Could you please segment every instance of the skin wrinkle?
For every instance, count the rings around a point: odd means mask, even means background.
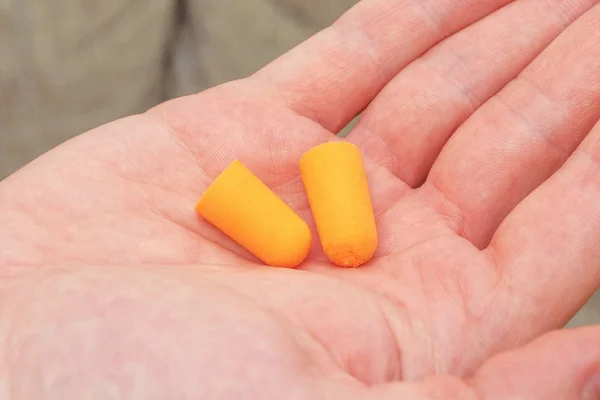
[[[572,149],[566,149],[552,138],[552,132],[549,134],[545,133],[543,129],[533,123],[522,111],[511,106],[509,102],[505,101],[502,94],[500,94],[494,98],[508,111],[517,119],[523,122],[528,127],[528,131],[534,134],[553,148],[566,159],[572,152]],[[541,87],[521,74],[513,82],[522,84],[533,89],[537,93],[542,96],[542,98],[557,106],[565,113],[567,112],[564,105],[551,97],[541,89]]]
[[[430,369],[433,371],[439,371],[440,367],[438,364],[437,349],[434,343],[436,342],[436,333],[430,329],[428,329],[430,338],[429,343],[429,351],[431,363]],[[423,325],[429,327],[433,326],[433,314],[430,308],[431,305],[427,300],[422,303],[425,307],[425,313],[428,317],[426,323]],[[419,279],[420,285],[424,291],[427,286],[425,283],[426,279],[423,273],[424,272],[422,268],[416,268],[417,275]],[[412,247],[416,248],[418,245],[416,244]],[[410,252],[410,248],[406,250]],[[435,239],[431,239],[432,241]]]
[[[392,359],[396,360],[398,367],[394,369],[390,375],[385,378],[387,382],[401,381],[404,379],[403,374],[403,360],[404,358],[402,354],[401,345],[399,339],[399,335],[387,314],[379,307],[378,307],[383,321],[386,329],[390,332],[390,336],[393,341],[393,351],[395,355]],[[412,321],[409,319],[407,319],[410,325],[410,329],[412,330]]]
[[[389,139],[386,139],[389,135],[382,135],[372,128],[371,115],[367,107],[367,113],[362,116],[361,117],[356,127],[350,132],[349,139],[354,142],[360,142],[363,147],[367,144],[369,140],[373,141],[373,140],[383,144],[384,149],[389,153],[389,157],[391,161],[390,165],[382,165],[386,168],[399,179],[414,189],[422,185],[419,183],[415,184],[408,180],[411,183],[407,183],[406,180],[399,178],[402,174],[402,164],[399,160],[397,152],[393,150],[393,147]],[[415,91],[406,99],[405,104],[410,104],[420,93]]]
[[[583,147],[579,147],[574,150],[573,156],[579,156],[583,157],[593,164],[594,168],[598,173],[594,175],[593,173],[589,175],[596,176],[600,176],[600,152],[596,151],[590,151]]]
[[[390,197],[389,205],[386,207],[377,210],[375,215],[377,219],[384,219],[384,216],[393,208],[395,203],[394,202],[400,201],[403,197],[409,194],[411,192],[408,190],[399,190],[397,194],[391,198]]]
[[[344,30],[342,25],[346,20],[340,20],[329,28],[334,31],[349,52],[352,53],[359,49],[362,53],[348,58],[358,58],[364,61],[364,54],[370,61],[371,69],[375,71],[375,75],[378,77],[375,83],[376,86],[383,89],[387,83],[392,79],[396,71],[387,72],[383,66],[382,56],[377,50],[375,39],[355,20],[348,23],[348,27]],[[342,121],[333,124],[332,132],[337,132],[345,127],[349,121],[365,110],[369,105],[367,102],[362,109],[355,112],[350,118],[346,118]],[[439,22],[433,24],[442,32],[443,37],[446,37],[442,30]],[[327,129],[328,125],[320,121],[316,121],[322,126]],[[348,36],[351,31],[353,33],[352,37],[349,41]],[[426,8],[419,3],[423,10]],[[352,48],[348,45],[353,42]],[[357,41],[360,45],[354,45]],[[430,14],[428,18],[433,18]],[[297,112],[299,116],[303,114]],[[305,117],[311,118],[307,114]]]
[[[377,49],[375,39],[370,35],[367,32],[361,24],[355,20],[349,22],[345,33],[341,21],[331,26],[331,30],[336,33],[336,35],[349,53],[351,54],[359,49],[361,53],[350,57],[364,60],[365,58],[370,60],[370,70],[375,72],[369,76],[376,76],[375,83],[376,87],[383,88],[388,81],[392,78],[391,74],[385,70],[382,56]],[[333,125],[335,127],[330,131],[338,132],[342,129],[354,118],[363,111],[369,104],[365,104],[361,109],[355,110],[354,114]],[[352,39],[348,39],[350,32]],[[352,42],[352,47],[349,46]]]
[[[395,203],[403,197],[411,193],[410,188],[404,185],[398,191],[397,195],[392,198],[388,202],[389,206],[387,208],[379,209],[374,210],[376,218],[380,219],[392,208]],[[367,180],[370,186],[376,181],[373,177],[381,172],[377,169],[373,168],[369,168],[369,164],[372,163],[372,165],[378,165],[377,163],[368,158],[363,157],[367,168]]]
[[[508,290],[503,286],[504,282],[499,279],[490,289],[490,292],[495,294],[493,298],[485,303],[486,305],[479,313],[477,317],[465,303],[465,310],[468,321],[474,322],[476,326],[484,327],[485,323],[489,323],[490,315],[494,320],[498,320],[496,310],[500,309],[505,310],[509,309],[512,311],[504,317],[500,318],[500,322],[495,324],[491,329],[487,329],[489,335],[500,333],[499,338],[494,339],[494,345],[497,347],[496,352],[505,350],[506,337],[519,331],[519,327],[515,325],[513,321],[518,319],[521,311],[518,307],[516,312],[510,307],[506,307],[504,303],[508,300],[516,299],[512,293],[510,287]],[[485,340],[489,338],[484,335],[484,340],[480,340],[479,345],[479,352],[485,352],[486,345]],[[495,276],[501,276],[498,272]],[[519,340],[516,342],[521,344]]]
[[[350,53],[355,53],[360,49],[360,54],[355,54],[349,58],[355,58],[364,59],[365,54],[371,62],[371,65],[376,75],[380,77],[384,74],[379,60],[375,50],[368,47],[373,45],[368,35],[354,22],[348,25],[353,28],[344,30],[340,27],[341,21],[337,22],[321,32],[330,32],[333,36],[338,37],[345,48]],[[347,125],[349,121],[358,115],[363,110],[357,110],[351,117],[342,118],[338,121],[329,122],[319,117],[319,111],[312,105],[305,103],[294,105],[294,101],[290,96],[289,90],[275,84],[274,88],[280,97],[295,114],[317,124],[324,129],[333,134],[337,133]],[[355,39],[347,39],[348,32],[354,32]],[[364,44],[364,46],[354,45],[356,41]],[[382,87],[386,80],[384,79],[378,84]],[[262,77],[259,70],[258,74]]]
[[[431,330],[429,335],[431,338],[430,340],[431,344],[429,349],[430,359],[432,364],[430,368],[434,371],[438,371],[441,370],[438,359],[436,346],[434,344],[436,341],[436,333]],[[426,312],[425,313],[428,317],[427,323],[424,325],[430,327],[434,325],[433,320],[433,315],[434,315],[431,311],[430,302],[424,301],[423,303],[425,307]],[[424,274],[424,270],[421,268],[416,268],[418,278],[419,278],[420,285],[423,289],[427,288],[426,281]]]
[[[38,249],[42,254],[45,253],[56,256],[63,253],[54,246],[45,245],[43,241],[40,240],[33,243],[27,240],[22,240],[34,249]],[[0,266],[7,267],[14,265],[41,266],[49,262],[48,258],[46,258],[36,262],[28,262],[23,259],[18,258],[12,261],[0,259]],[[29,219],[31,223],[40,229],[46,231],[47,237],[52,237],[56,239],[56,234],[45,224],[39,224],[37,219],[32,216],[31,213],[24,210],[26,212],[20,213],[21,217]],[[85,260],[81,257],[77,257],[73,254],[70,254],[69,258],[77,262],[82,262]],[[68,242],[63,238],[63,243]],[[18,235],[15,241],[19,240]]]
[[[155,112],[156,108],[152,108],[144,113],[139,115],[140,118],[144,118],[158,123],[169,135],[174,143],[187,154],[189,155],[192,160],[196,161],[197,157],[195,153],[188,147],[186,142],[183,138],[185,135],[182,134],[182,132],[174,127],[156,111]]]
[[[307,334],[315,343],[319,344],[328,355],[334,364],[340,368],[340,370],[344,370],[344,363],[341,358],[339,354],[334,354],[331,350],[327,348],[325,340],[317,336],[312,330],[308,330]],[[285,321],[292,326],[294,324],[288,319]],[[301,320],[301,317],[296,317]],[[301,321],[305,323],[305,321]]]
[[[427,268],[422,263],[421,259],[420,265],[414,266],[417,270],[424,289],[423,290],[425,294],[423,302],[427,311],[426,315],[430,315],[429,326],[436,326],[436,319],[438,318],[433,310],[431,305],[432,301],[426,299],[430,296],[434,297],[437,296],[430,291],[427,293],[427,288],[432,286],[425,284],[427,280],[431,279],[431,277],[426,276]],[[434,348],[432,348],[431,353],[433,354],[432,363],[434,374],[446,372],[447,368],[441,357],[437,357],[438,351]],[[436,331],[435,329],[431,329],[432,343],[440,342],[444,341]],[[439,279],[435,287],[442,287],[447,294],[450,293],[444,283],[444,279]],[[463,310],[464,308],[464,300],[459,298],[459,303],[463,304]],[[461,321],[459,324],[463,327],[466,323]],[[449,300],[456,300],[453,298]]]
[[[568,28],[569,24],[571,23],[571,19],[568,17],[571,15],[578,9],[579,0],[571,0],[561,1],[557,3],[555,0],[546,0],[544,5],[539,8],[541,8],[553,6],[561,9],[561,12],[553,14],[551,14],[557,17],[557,21],[560,25],[561,31],[563,31]],[[590,6],[588,9],[592,7]]]
[[[181,227],[188,232],[194,237],[205,240],[210,243],[214,245],[220,249],[224,251],[231,251],[238,257],[242,260],[249,262],[257,261],[254,257],[249,254],[246,254],[245,251],[237,247],[232,248],[234,249],[229,249],[223,246],[223,244],[216,240],[210,238],[210,235],[203,235],[198,231],[193,228],[190,224],[176,222],[162,210],[157,208],[151,207],[156,216],[165,220],[165,221],[172,222],[176,224]],[[233,260],[231,263],[232,264],[236,263]],[[178,265],[181,263],[176,263],[173,265]],[[151,205],[150,203],[147,204]]]
[[[444,21],[448,18],[448,15],[440,16],[431,10],[429,6],[436,3],[435,1],[432,2],[424,1],[415,2],[419,7],[423,15],[427,17],[427,18],[434,27],[440,34],[441,39],[439,40],[440,42],[451,35],[457,33],[445,27]]]
[[[114,165],[117,177],[122,180],[122,181],[134,185],[123,185],[129,189],[127,190],[137,189],[138,194],[141,194],[145,192],[144,188],[157,189],[173,195],[184,200],[189,203],[194,203],[197,199],[195,194],[189,193],[189,195],[181,193],[178,189],[170,188],[166,185],[162,185],[157,183],[144,182],[136,178],[131,178],[127,177],[127,174],[121,173],[118,169],[118,165]],[[139,199],[147,204],[151,208],[155,206],[152,203],[142,196],[137,198]],[[136,187],[136,185],[141,187]]]
[[[420,59],[428,65],[429,69],[435,73],[457,91],[460,95],[465,100],[469,107],[469,115],[476,111],[485,101],[487,99],[482,99],[477,97],[469,86],[462,84],[441,71],[436,65],[432,63],[432,57],[427,57],[425,56]],[[466,71],[468,71],[468,65],[462,56],[461,56],[450,46],[446,46],[444,49],[453,57],[456,59],[456,63],[462,67]],[[460,125],[460,121],[456,128]]]
[[[274,319],[284,326],[288,326],[288,330],[293,330],[297,329],[293,323],[283,315],[272,310],[257,302],[251,297],[241,293],[233,291],[227,286],[213,280],[212,283],[228,293],[235,296],[244,298],[247,303],[250,303],[262,310],[269,315]],[[324,347],[322,343],[318,340],[316,340],[312,334],[309,333],[304,336],[309,337],[315,344],[319,346],[323,353],[328,355],[331,362],[336,363],[336,358],[329,349]],[[294,332],[294,336],[302,333],[299,332]]]
[[[380,299],[394,304],[385,311],[381,305],[374,301],[372,302],[378,313],[377,317],[383,322],[386,329],[382,333],[387,337],[391,338],[394,346],[392,353],[399,357],[401,353],[401,348],[396,330],[391,323],[392,320],[396,321],[405,319],[405,316],[400,316],[401,312],[406,307],[398,308],[396,303],[391,299],[372,292],[358,285],[354,282],[349,280],[344,280],[344,284],[348,290],[358,293],[363,292],[369,296],[365,300],[370,302],[374,299]],[[345,371],[349,370],[343,359],[342,354],[335,354],[330,349],[326,349],[327,342],[325,337],[317,337],[317,335],[311,328],[307,332],[313,340],[321,345],[327,352],[333,361]],[[295,314],[298,321],[295,321],[285,316],[287,314],[274,307],[270,308],[257,303],[270,312],[276,314],[278,318],[282,318],[285,322],[291,326],[299,326],[303,324],[308,327],[316,321],[310,321],[303,318],[301,313]],[[334,278],[330,275],[324,275],[317,278],[328,281]],[[300,270],[283,271],[293,274],[301,274],[306,272]],[[215,283],[225,288],[230,289],[228,285],[222,283],[215,279]],[[362,383],[369,385],[370,382],[362,380],[359,376],[354,375],[355,378],[361,380]],[[239,270],[240,274],[246,274],[248,270]],[[401,358],[391,358],[401,364]],[[243,296],[248,296],[242,293]]]
[[[427,180],[423,187],[429,188],[433,189],[435,195],[437,195],[439,200],[441,200],[441,204],[454,212],[447,212],[443,210],[443,207],[435,207],[434,210],[446,223],[449,228],[459,236],[467,239],[468,234],[467,229],[466,220],[460,207],[449,198],[447,194],[440,190],[434,180]]]
[[[370,35],[367,32],[361,24],[356,21],[350,21],[348,24],[348,31],[353,33],[353,41],[347,39],[347,33],[344,33],[340,22],[331,26],[331,30],[335,31],[340,40],[346,47],[349,52],[353,49],[360,49],[364,53],[361,55],[367,56],[374,71],[378,78],[376,81],[376,86],[383,88],[387,82],[391,79],[391,74],[385,70],[382,55],[377,51],[376,40]],[[349,45],[351,41],[354,44],[351,49]],[[336,131],[344,127],[338,125],[338,129]]]
[[[197,162],[198,158],[196,154],[188,147],[183,137],[184,135],[177,129],[170,124],[163,118],[158,114],[154,114],[151,110],[142,115],[146,118],[157,121],[160,125],[166,129],[175,144],[189,155],[191,160],[193,160],[195,165],[200,169],[201,174],[199,174],[203,179],[203,183],[207,188],[210,184],[210,176],[206,172],[201,163]]]
[[[397,170],[400,166],[397,156],[388,141],[381,136],[371,131],[368,120],[364,120],[368,122],[363,122],[363,118],[362,116],[359,121],[359,125],[361,130],[360,135],[363,136],[368,136],[367,140],[363,140],[361,143],[357,144],[366,155],[369,156],[369,152],[363,150],[364,147],[368,148],[368,140],[374,140],[379,143],[383,144],[383,151],[386,155],[382,158],[391,160],[390,165],[384,162],[373,161],[373,162],[382,166],[392,173],[396,178],[398,175]],[[350,137],[351,142],[357,134],[356,133]],[[374,160],[379,159],[378,157],[371,156],[370,158]],[[377,147],[379,150],[381,147]],[[409,186],[404,182],[405,185]]]
[[[534,136],[542,141],[559,154],[565,160],[571,153],[571,151],[565,149],[553,140],[550,135],[544,133],[542,129],[534,124],[530,119],[526,117],[514,107],[511,106],[499,96],[495,100],[512,116],[515,121],[519,121],[519,124],[524,126],[527,132],[534,134]]]
[[[405,318],[399,317],[400,311],[406,308],[398,308],[398,302],[385,297],[382,297],[387,301],[392,301],[395,307],[393,311],[396,317],[392,318],[388,315],[391,312],[386,312],[377,304],[376,307],[379,313],[379,317],[384,324],[385,331],[383,335],[391,338],[393,347],[391,353],[392,354],[391,359],[399,366],[399,370],[390,371],[384,382],[400,381],[403,380],[403,372],[402,363],[403,359],[402,354],[402,347],[400,342],[398,333],[391,321],[392,319],[396,320],[408,320]],[[359,291],[365,290],[350,281],[345,281],[350,285]],[[314,334],[310,334],[313,338],[323,345],[325,345],[325,342],[321,340],[315,339]],[[380,296],[376,293],[368,293],[376,298]],[[337,359],[340,363],[339,357],[335,357],[331,354],[332,358]],[[355,378],[359,379],[359,377],[355,375]],[[366,384],[370,382],[362,382]]]

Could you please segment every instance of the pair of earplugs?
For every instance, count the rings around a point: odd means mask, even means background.
[[[362,156],[357,146],[346,142],[330,142],[315,147],[302,156],[300,163],[300,171],[323,250],[331,262],[341,267],[358,267],[371,259],[375,252],[378,242],[377,232],[372,203]],[[216,179],[209,187],[196,206],[196,212],[267,265],[278,267],[294,268],[304,261],[311,248],[311,233],[309,227],[295,212],[239,161],[234,161]]]

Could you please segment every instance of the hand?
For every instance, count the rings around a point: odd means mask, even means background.
[[[86,133],[47,154],[0,183],[0,399],[126,398],[131,399],[489,399],[520,398],[567,399],[598,395],[593,377],[600,360],[600,331],[594,328],[550,334],[519,350],[512,350],[566,323],[600,284],[600,167],[600,126],[593,127],[600,117],[600,7],[597,0],[439,1],[364,0],[331,27],[251,77],[161,105],[144,114],[123,119]],[[363,268],[348,270],[331,266],[323,256],[315,233],[312,253],[298,271],[265,267],[196,215],[193,208],[200,195],[229,162],[238,158],[307,220],[312,221],[298,171],[299,156],[312,147],[327,141],[363,109],[365,113],[347,139],[359,145],[365,154],[381,243],[374,259]]]

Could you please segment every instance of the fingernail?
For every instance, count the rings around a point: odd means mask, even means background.
[[[591,375],[591,378],[587,382],[584,387],[582,395],[582,400],[600,400],[600,372],[596,372],[595,374]]]

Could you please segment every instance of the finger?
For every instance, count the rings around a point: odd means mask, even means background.
[[[600,283],[600,122],[560,170],[515,208],[499,228],[486,252],[495,263],[502,278],[502,285],[511,295],[511,304],[506,307],[518,308],[513,326],[519,326],[519,331],[513,334],[527,337],[566,324],[598,287]]]
[[[596,327],[570,331],[561,331],[548,334],[523,348],[498,355],[490,359],[469,379],[463,380],[446,376],[438,376],[412,383],[400,383],[378,386],[368,389],[370,395],[358,398],[389,400],[398,399],[432,400],[471,399],[492,400],[515,399],[533,399],[556,400],[575,399],[590,400],[600,398],[600,328]]]
[[[376,159],[384,156],[391,171],[409,185],[415,187],[422,184],[443,146],[458,126],[462,123],[484,102],[496,93],[520,72],[569,24],[593,5],[597,0],[521,0],[510,4],[440,43],[423,56],[413,62],[387,85],[369,106],[349,136],[351,140],[365,148]]]
[[[513,0],[363,0],[332,26],[257,73],[254,77],[269,83],[295,112],[318,122],[333,133],[339,131],[366,106],[383,86],[406,65],[439,41]]]
[[[512,398],[553,400],[574,399],[590,400],[598,398],[600,386],[600,368],[600,327],[593,327],[576,330],[566,330],[549,333],[522,348],[493,357],[478,370],[470,382],[482,399],[508,399]]]
[[[434,165],[427,182],[443,194],[444,199],[462,211],[462,235],[480,247],[485,246],[500,223],[511,209],[559,168],[585,136],[600,116],[600,5],[591,9],[565,31],[515,80],[477,111],[453,136]]]

